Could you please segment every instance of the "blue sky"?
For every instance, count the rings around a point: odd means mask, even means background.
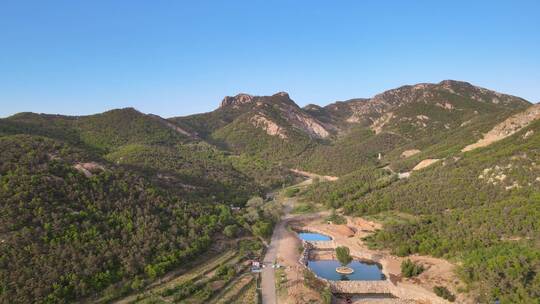
[[[523,97],[533,102],[540,101],[540,1],[319,1],[315,0],[275,1],[109,1],[2,0],[0,4],[0,118],[22,111],[69,114],[91,114],[114,108],[132,106],[142,111],[169,117],[213,110],[224,96],[244,92],[263,96],[286,90],[299,105],[311,103],[322,104],[358,97],[366,97],[400,85],[456,79]]]

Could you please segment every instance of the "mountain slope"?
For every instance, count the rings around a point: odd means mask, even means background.
[[[233,160],[218,149],[204,143],[196,134],[181,126],[155,115],[144,114],[132,108],[124,108],[87,116],[69,116],[26,113],[21,113],[5,119],[0,119],[0,135],[21,134],[46,136],[92,152],[94,156],[103,157],[123,165],[128,165],[163,185],[180,190],[198,189],[196,196],[202,195],[213,196],[219,201],[232,200],[236,203],[246,200],[250,194],[259,193],[270,185],[259,183],[246,166],[246,172],[241,172],[233,166]],[[278,176],[273,183],[280,183],[290,181],[291,176],[275,165],[265,168]]]
[[[340,128],[340,135],[330,143],[323,143],[305,156],[306,161],[301,164],[305,169],[321,173],[339,175],[345,174],[368,164],[375,166],[389,165],[396,171],[409,170],[424,158],[442,158],[459,151],[474,139],[511,115],[528,107],[529,103],[523,99],[479,88],[463,82],[444,81],[438,84],[423,84],[402,87],[382,93],[368,100],[360,99],[332,104],[318,110],[326,113],[317,115],[327,117],[328,121],[340,122],[334,124]],[[407,151],[417,152],[409,155]]]
[[[342,175],[369,164],[376,166],[389,165],[396,170],[412,169],[421,159],[445,157],[459,150],[511,115],[530,106],[528,102],[520,98],[495,92],[463,82],[447,80],[436,84],[421,84],[405,86],[384,92],[369,99],[356,99],[334,103],[324,107],[313,105],[300,108],[284,92],[269,96],[254,96],[242,94],[232,97],[225,97],[218,109],[212,112],[193,116],[173,118],[169,120],[181,126],[190,126],[192,132],[200,134],[207,140],[237,153],[245,153],[276,161],[281,161],[288,165],[323,174]],[[413,157],[402,157],[403,152],[411,150],[420,151]]]
[[[225,97],[220,107],[213,112],[185,117],[170,118],[170,121],[180,125],[190,126],[192,130],[207,140],[237,153],[246,153],[259,156],[269,160],[291,160],[312,145],[332,136],[336,131],[333,125],[326,124],[311,116],[293,102],[287,93],[280,92],[271,96],[253,96],[245,94],[240,94],[233,97]]]
[[[470,151],[482,147],[487,146],[492,143],[498,141],[507,137],[517,132],[531,123],[540,118],[540,105],[535,105],[530,107],[525,111],[513,115],[501,123],[495,126],[494,128],[484,135],[484,137],[477,142],[473,144],[469,145],[462,149],[463,152]]]
[[[159,275],[197,255],[209,246],[211,236],[222,224],[210,219],[217,213],[213,206],[185,201],[181,196],[171,196],[138,174],[96,158],[81,150],[72,148],[58,141],[36,136],[17,135],[0,137],[0,242],[0,303],[68,302],[92,295],[121,280],[125,286],[142,283],[143,278]],[[86,175],[80,171],[80,164],[95,163],[91,175]]]
[[[387,170],[360,170],[344,176],[334,183],[322,183],[314,186],[304,194],[307,198],[334,207],[343,207],[345,212],[356,215],[373,216],[386,221],[385,228],[367,240],[376,248],[390,248],[397,255],[422,254],[460,260],[460,276],[469,284],[470,292],[482,303],[499,299],[503,303],[533,303],[539,297],[540,275],[540,189],[540,120],[536,119],[517,132],[489,146],[464,153],[459,151],[422,170],[413,172],[408,179],[399,179]]]
[[[92,148],[98,151],[110,151],[123,145],[135,143],[154,144],[166,144],[186,142],[191,138],[186,133],[167,125],[152,116],[141,113],[132,108],[127,108],[108,111],[100,114],[85,116],[70,116],[22,113],[0,120],[0,134],[33,134],[46,136],[74,144]]]

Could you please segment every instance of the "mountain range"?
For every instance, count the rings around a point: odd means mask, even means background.
[[[460,261],[460,275],[480,302],[497,298],[510,303],[531,303],[540,296],[540,106],[518,97],[500,93],[460,81],[446,80],[435,84],[425,83],[399,87],[372,97],[338,101],[325,106],[311,104],[300,108],[285,91],[269,96],[238,95],[225,97],[217,109],[211,112],[180,117],[165,118],[128,108],[86,116],[21,113],[0,120],[0,301],[5,302],[60,302],[87,299],[97,293],[129,292],[137,281],[148,283],[187,260],[207,250],[225,227],[234,223],[245,228],[245,233],[255,233],[261,222],[246,223],[230,215],[230,208],[243,207],[249,198],[295,182],[301,178],[292,169],[340,177],[336,182],[317,182],[300,195],[305,198],[352,215],[376,217],[386,213],[385,227],[368,240],[375,247],[389,249],[400,255],[422,253]]]

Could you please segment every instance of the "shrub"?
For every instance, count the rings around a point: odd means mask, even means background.
[[[433,289],[433,290],[437,296],[441,297],[451,302],[453,302],[455,301],[455,297],[446,287],[440,286],[435,286]]]
[[[313,272],[307,269],[304,269],[303,273],[304,279],[304,285],[309,288],[311,288],[317,291],[321,291],[322,290],[326,287],[325,283],[317,278]]]
[[[346,224],[347,222],[346,218],[342,216],[337,214],[335,210],[336,209],[333,209],[332,214],[326,218],[326,220],[331,222],[335,224]]]
[[[221,278],[229,278],[233,276],[236,272],[234,268],[230,265],[221,265],[216,271],[216,277]]]
[[[296,195],[300,190],[297,188],[289,188],[287,189],[286,189],[284,194],[285,194],[286,197],[292,197]]]
[[[262,247],[263,247],[261,242],[257,240],[241,240],[239,243],[239,249],[240,253],[246,253],[258,251],[262,249]]]
[[[229,225],[225,227],[223,231],[224,235],[230,238],[233,238],[237,236],[238,232],[238,226],[234,225]]]
[[[321,292],[321,296],[324,304],[331,304],[332,302],[332,293],[329,287],[327,287]]]
[[[292,213],[299,214],[305,213],[309,213],[314,211],[313,205],[304,203],[303,203],[295,206],[292,212]]]
[[[403,245],[400,245],[394,250],[393,251],[394,254],[400,257],[408,256],[411,252],[410,246],[406,244],[401,244]]]
[[[425,270],[423,266],[415,263],[413,262],[409,259],[405,260],[401,263],[401,274],[406,277],[408,278],[417,276],[423,272]]]

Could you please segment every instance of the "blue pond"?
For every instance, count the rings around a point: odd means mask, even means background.
[[[339,280],[359,280],[370,281],[383,280],[386,278],[382,272],[379,264],[359,261],[353,261],[347,266],[354,269],[354,273],[349,275],[343,275],[336,272],[336,268],[340,266],[339,262],[335,260],[311,260],[307,262],[309,268],[320,277],[330,280],[338,281]]]
[[[306,241],[330,241],[331,239],[331,237],[322,234],[316,233],[300,232],[302,233],[298,233],[299,238]]]

